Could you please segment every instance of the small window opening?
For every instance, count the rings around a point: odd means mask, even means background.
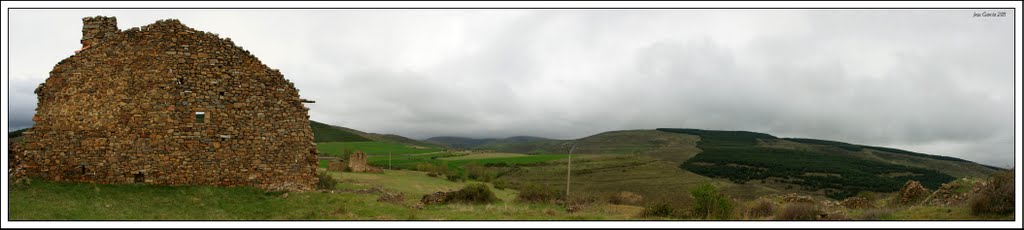
[[[225,94],[225,92],[219,92],[220,97],[221,96],[224,96]]]
[[[84,165],[80,165],[81,174],[86,174],[86,166]]]
[[[196,123],[205,123],[205,112],[195,112],[195,115]]]
[[[134,183],[145,183],[145,177],[144,172],[141,172],[141,171],[135,174],[134,175]]]

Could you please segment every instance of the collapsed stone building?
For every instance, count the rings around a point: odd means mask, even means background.
[[[82,49],[56,64],[47,80],[36,89],[38,100],[33,127],[24,133],[24,150],[16,155],[14,160],[27,176],[60,181],[77,181],[101,183],[137,183],[178,185],[252,186],[270,190],[311,190],[316,184],[317,154],[309,124],[308,110],[293,84],[284,78],[278,70],[269,68],[247,51],[237,46],[228,38],[190,28],[173,19],[161,20],[149,25],[121,31],[117,28],[116,17],[83,17]]]

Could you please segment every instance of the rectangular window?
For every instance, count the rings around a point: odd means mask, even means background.
[[[195,115],[196,123],[205,123],[205,112],[195,112]]]

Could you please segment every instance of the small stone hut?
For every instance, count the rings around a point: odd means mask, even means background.
[[[26,175],[60,181],[77,181],[101,183],[137,183],[178,185],[252,186],[270,190],[309,190],[316,185],[317,155],[309,122],[308,110],[293,84],[284,78],[278,70],[269,68],[247,51],[237,46],[229,39],[190,28],[173,19],[158,21],[152,24],[122,31],[117,28],[116,17],[83,17],[82,49],[56,64],[47,80],[36,89],[38,100],[33,127],[25,132],[25,149],[14,158]]]

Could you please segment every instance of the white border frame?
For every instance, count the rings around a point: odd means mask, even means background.
[[[38,221],[8,222],[7,201],[3,202],[1,212],[4,228],[13,227],[39,228],[44,227],[67,227],[90,228],[94,227],[117,228],[162,227],[221,227],[275,228],[320,227],[324,228],[343,227],[379,228],[384,227],[428,228],[482,228],[505,227],[554,228],[683,228],[687,227],[716,228],[754,227],[765,228],[838,228],[869,227],[930,228],[1020,228],[1022,223],[1021,212],[1021,201],[1017,200],[1014,222],[972,221],[853,221],[828,222],[756,221],[727,221],[723,222],[703,221],[428,221],[268,221],[251,222],[235,221],[72,221],[54,222]],[[95,8],[151,7],[156,8],[179,7],[234,8],[288,8],[305,7],[316,8],[341,7],[408,8],[480,8],[484,7],[509,8],[555,8],[559,7],[594,8],[630,8],[641,7],[664,8],[672,7],[717,8],[814,8],[821,7],[844,8],[905,8],[909,7],[928,8],[1021,8],[1021,2],[986,2],[978,1],[944,2],[910,2],[904,1],[882,2],[752,2],[748,1],[732,2],[626,2],[620,1],[598,2],[468,2],[435,1],[431,2],[410,1],[390,2],[308,2],[304,1],[290,2],[226,2],[222,1],[200,2],[103,2],[2,2],[3,12],[2,43],[5,51],[9,50],[7,20],[9,7],[70,8],[84,7]],[[1015,70],[1015,142],[1014,147],[1016,156],[1014,164],[1017,169],[1021,167],[1021,108],[1020,103],[1021,87],[1021,18],[1014,11],[1016,31]],[[8,65],[8,53],[3,51],[3,91],[7,93]],[[1021,194],[1020,170],[1017,170],[1016,184],[1017,194]],[[3,93],[3,113],[8,115],[7,94]],[[4,135],[2,145],[5,156],[7,152],[7,137]],[[2,118],[3,130],[8,131],[8,120]],[[2,197],[6,201],[8,194],[4,185]],[[3,157],[3,169],[7,170],[7,158]],[[6,186],[7,174],[3,172],[2,181]]]

